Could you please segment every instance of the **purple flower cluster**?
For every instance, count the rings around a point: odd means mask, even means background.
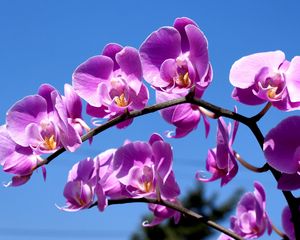
[[[53,153],[62,148],[73,152],[80,146],[82,134],[90,129],[81,117],[82,105],[80,97],[87,102],[86,112],[91,116],[109,120],[132,111],[145,109],[149,98],[149,93],[143,79],[156,91],[156,102],[160,103],[182,97],[186,97],[189,93],[200,99],[212,80],[212,67],[209,60],[207,39],[195,22],[188,18],[177,18],[172,26],[162,27],[150,34],[138,50],[132,47],[111,43],[105,46],[101,54],[91,57],[77,67],[72,76],[72,87],[66,83],[63,96],[53,86],[46,84],[41,85],[37,94],[25,97],[16,103],[8,110],[5,124],[0,127],[0,163],[4,171],[14,175],[9,185],[16,186],[26,183],[42,160],[42,155]],[[139,141],[127,142],[117,149],[106,150],[94,158],[87,158],[76,164],[70,170],[64,190],[66,205],[60,209],[66,211],[77,211],[91,207],[97,201],[98,210],[104,211],[110,200],[150,198],[161,202],[166,201],[180,205],[178,198],[180,191],[172,169],[173,157],[172,147],[159,135],[154,133],[147,142]],[[296,56],[289,62],[282,51],[255,53],[237,60],[232,66],[229,78],[234,88],[232,97],[236,100],[249,105],[256,105],[268,102],[280,110],[287,111],[300,109],[300,57]],[[300,117],[294,116],[284,120],[266,135],[263,147],[265,156],[269,165],[279,172],[278,188],[287,191],[300,189]],[[221,187],[230,182],[238,172],[237,156],[232,147],[238,128],[237,120],[232,126],[219,117],[218,122],[216,147],[208,151],[205,168],[211,177],[207,178],[200,173],[195,174],[198,181],[209,182],[221,179]],[[245,239],[254,239],[272,231],[271,223],[266,212],[266,195],[262,185],[255,181],[254,192],[245,193],[237,205],[236,216],[231,218],[231,230]],[[169,123],[175,126],[175,132],[169,131],[168,137],[181,138],[196,129],[202,117],[207,137],[210,126],[206,118],[207,112],[198,106],[186,103],[161,110],[162,117]],[[152,222],[144,221],[143,226],[154,226],[169,218],[173,218],[176,224],[180,219],[180,213],[174,210],[159,204],[149,204],[149,209],[154,215]],[[282,217],[283,228],[290,239],[296,239],[290,210],[288,207],[283,210]],[[124,128],[131,124],[133,120],[129,119],[117,124],[117,128]],[[232,239],[223,233],[219,239]],[[47,172],[43,166],[44,179]]]
[[[123,47],[117,44],[113,43],[107,45],[101,54],[90,58],[80,65],[73,74],[73,86],[78,95],[88,102],[87,113],[94,117],[111,119],[127,111],[143,109],[147,103],[149,96],[147,88],[141,81],[143,77],[156,91],[156,99],[158,103],[161,102],[184,96],[193,88],[196,96],[200,98],[212,79],[212,69],[208,57],[207,41],[204,35],[195,22],[187,18],[177,18],[173,27],[163,27],[152,33],[144,42],[141,46],[139,51],[131,47]],[[201,117],[201,113],[199,108],[188,104],[184,104],[175,107],[166,109],[161,111],[163,118],[168,122],[176,126],[176,132],[174,137],[183,137],[197,127]],[[133,120],[128,120],[116,126],[122,128],[128,126]],[[208,129],[208,122],[205,120],[206,129]]]
[[[177,198],[180,193],[179,187],[176,182],[172,168],[173,155],[171,147],[168,143],[164,142],[160,135],[154,133],[148,142],[128,142],[120,148],[107,150],[93,159],[88,158],[74,165],[69,174],[67,183],[64,190],[64,195],[67,200],[66,206],[60,209],[68,211],[75,211],[87,208],[94,202],[94,198],[97,197],[99,210],[103,211],[107,204],[107,199],[134,198],[140,198],[145,197],[165,200],[173,202],[178,202]],[[152,222],[143,224],[146,226],[152,226],[158,224],[166,218],[174,217],[175,221],[178,221],[180,216],[178,212],[156,204],[150,204],[149,208],[154,214],[154,218]]]
[[[41,159],[41,154],[52,153],[63,147],[70,151],[74,151],[81,143],[81,136],[84,130],[89,130],[81,116],[81,101],[70,85],[65,84],[65,96],[61,96],[57,90],[48,84],[44,84],[38,89],[38,94],[25,97],[16,103],[7,111],[6,124],[1,126],[0,131],[0,140],[1,146],[0,157],[3,170],[10,173],[15,174],[10,185],[15,186],[20,185],[28,181],[37,164]]]

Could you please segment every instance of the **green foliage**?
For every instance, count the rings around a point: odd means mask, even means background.
[[[182,216],[178,224],[175,224],[173,220],[169,220],[165,223],[155,227],[147,228],[143,227],[137,232],[132,235],[131,240],[194,240],[199,239],[203,240],[210,236],[215,232],[213,230],[205,225],[205,224],[188,217]],[[218,222],[222,221],[235,207],[243,191],[240,189],[236,190],[231,196],[220,204],[217,204],[218,195],[215,193],[208,197],[205,196],[205,189],[203,184],[200,183],[196,185],[196,188],[189,192],[187,194],[182,201],[183,206],[202,215],[207,217],[211,220]],[[145,219],[151,219],[150,215],[142,218]]]

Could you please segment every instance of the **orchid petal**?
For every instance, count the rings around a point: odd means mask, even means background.
[[[181,39],[180,35],[177,30],[172,27],[164,27],[156,31],[151,34],[142,44],[140,48],[140,54],[144,72],[144,76],[145,80],[151,84],[151,85],[156,86],[156,82],[159,77],[160,79],[160,67],[163,62],[167,59],[175,59],[180,54],[181,50]]]
[[[134,78],[141,79],[142,77],[142,68],[140,59],[138,51],[134,48],[130,47],[126,47],[116,54],[116,60],[120,67],[122,71],[128,75],[133,75],[136,77]]]
[[[28,146],[28,140],[26,135],[19,133],[24,133],[26,126],[31,123],[35,123],[40,124],[41,121],[46,118],[47,110],[47,104],[46,100],[42,97],[38,95],[31,95],[33,96],[28,96],[19,101],[10,108],[7,114],[6,122],[7,124],[7,129],[11,137],[16,143],[25,147]]]
[[[300,56],[297,56],[292,59],[288,69],[285,73],[286,81],[286,85],[289,93],[289,97],[292,102],[299,102],[300,100],[299,91],[300,93]]]
[[[100,107],[100,100],[98,95],[96,94],[99,83],[108,79],[111,74],[113,70],[113,62],[110,58],[105,56],[100,55],[96,56],[90,58],[86,61],[80,65],[78,67],[73,74],[72,81],[73,86],[75,90],[80,97],[84,99],[90,104],[96,107]]]
[[[275,51],[269,52],[258,53],[246,56],[238,60],[232,65],[229,78],[232,85],[239,88],[244,89],[249,87],[255,82],[255,77],[262,68],[268,68],[278,70],[281,63],[285,60],[285,54],[281,51]]]
[[[295,157],[296,153],[298,157],[300,153],[300,138],[299,140],[300,130],[299,126],[300,122],[300,117],[296,116],[292,116],[285,119],[281,122],[266,135],[264,145],[264,153],[267,160],[270,165],[276,169],[282,172],[290,174],[294,173],[298,170],[299,166],[299,161],[297,157]]]

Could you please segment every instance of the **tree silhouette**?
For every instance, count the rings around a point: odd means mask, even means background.
[[[150,228],[142,227],[136,232],[131,236],[131,240],[184,240],[207,239],[207,237],[215,233],[211,228],[209,228],[204,224],[191,218],[184,216],[182,216],[178,224],[175,224],[173,220],[167,220],[166,223],[155,226]],[[217,222],[223,220],[235,207],[243,191],[242,189],[238,189],[227,199],[220,204],[217,204],[218,194],[214,193],[207,197],[205,195],[205,189],[204,184],[200,183],[197,183],[195,189],[190,190],[187,194],[182,200],[182,204],[191,210],[205,216],[210,219]],[[151,216],[144,216],[143,219],[151,219]]]

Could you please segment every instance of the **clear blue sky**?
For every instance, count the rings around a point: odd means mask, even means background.
[[[232,109],[236,103],[240,112],[250,116],[261,108],[243,106],[230,99],[232,88],[228,80],[228,74],[232,63],[242,56],[256,52],[281,49],[285,52],[288,59],[300,54],[300,3],[295,0],[284,1],[274,0],[242,0],[178,1],[173,0],[131,1],[82,1],[72,0],[66,1],[1,0],[0,5],[0,84],[0,110],[1,122],[5,123],[5,113],[12,104],[26,95],[34,94],[41,83],[49,83],[62,91],[64,83],[71,83],[71,75],[76,66],[89,57],[100,53],[105,44],[112,42],[138,47],[151,32],[164,25],[171,25],[176,17],[186,16],[195,20],[208,38],[210,58],[213,66],[214,74],[213,82],[206,92],[204,99],[221,106]],[[135,120],[133,125],[122,131],[111,129],[96,137],[93,145],[84,144],[75,154],[64,154],[47,166],[48,178],[46,184],[42,180],[41,173],[35,173],[30,182],[23,187],[6,189],[0,186],[0,239],[11,240],[47,239],[51,240],[76,239],[127,239],[131,232],[141,224],[141,215],[147,212],[147,207],[142,204],[110,207],[101,213],[94,209],[76,213],[65,213],[55,209],[55,204],[64,205],[62,193],[68,171],[75,162],[87,156],[93,156],[109,148],[120,146],[126,138],[133,140],[147,140],[153,131],[161,133],[171,129],[156,113]],[[186,138],[177,140],[167,140],[174,145],[175,158],[174,163],[175,173],[183,193],[193,186],[195,171],[205,168],[205,158],[208,147],[214,147],[215,131],[213,127],[209,139],[205,141],[202,123],[199,128]],[[224,199],[235,188],[240,186],[252,192],[254,179],[261,181],[266,188],[268,210],[272,219],[276,225],[280,225],[281,208],[285,205],[282,194],[274,189],[276,185],[270,173],[255,175],[240,167],[240,171],[231,184],[219,190],[219,182],[207,184],[208,194],[218,190],[220,199]],[[253,137],[245,127],[240,127],[234,148],[248,161],[261,166],[264,162],[263,156]],[[264,134],[285,116],[300,114],[296,112],[285,114],[273,109],[261,123]],[[0,172],[0,182],[9,181],[9,175]],[[279,237],[275,237],[261,239],[275,239]],[[84,118],[89,122],[89,117]]]

